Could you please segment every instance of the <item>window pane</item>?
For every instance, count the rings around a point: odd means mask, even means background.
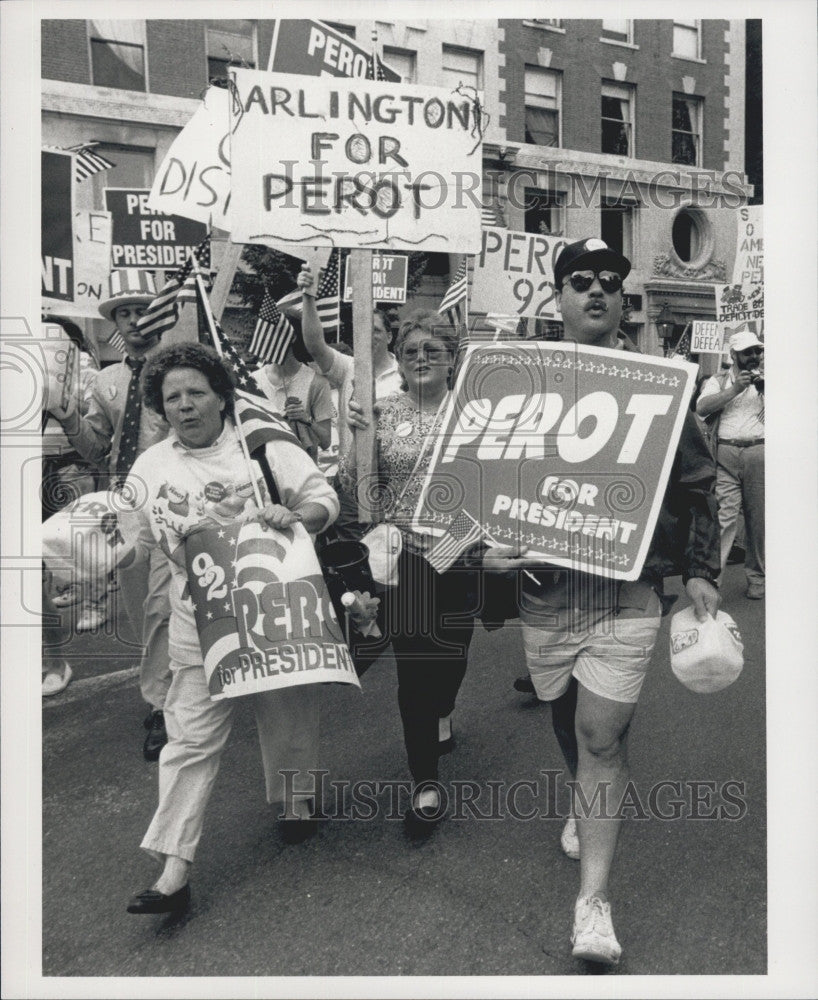
[[[529,188],[525,188],[525,231],[531,233],[540,233],[548,235],[561,235],[562,229],[561,208],[556,194],[551,191]]]
[[[625,213],[620,209],[614,208],[602,208],[601,213],[601,238],[611,247],[618,252],[624,254],[625,250],[624,239]]]
[[[629,155],[629,146],[628,129],[627,125],[618,123],[614,121],[602,120],[602,145],[601,152],[610,154],[626,156]]]
[[[465,86],[470,86],[478,90],[482,87],[480,54],[443,46],[443,53],[442,64],[444,84],[454,89],[461,83]]]
[[[696,150],[696,143],[693,136],[682,133],[674,132],[672,136],[672,162],[681,164],[696,165],[697,161]]]
[[[673,40],[673,53],[679,55],[690,58],[699,58],[699,40],[698,27],[691,28],[683,26],[674,23]]]
[[[555,102],[557,95],[557,73],[546,70],[531,68],[525,68],[525,91],[526,103],[530,103],[530,98],[539,96],[550,98]],[[550,100],[545,106],[554,106]]]
[[[383,52],[383,61],[391,68],[401,76],[403,82],[407,82],[412,83],[416,82],[416,53],[408,50],[401,50],[384,47]]]
[[[559,145],[559,116],[558,111],[526,106],[525,111],[525,141],[529,143],[555,147]]]
[[[254,68],[255,64],[253,46],[253,26],[251,21],[240,22],[222,22],[239,26],[239,30],[228,30],[222,26],[218,28],[207,26],[207,48],[208,56],[229,62],[232,57],[236,64],[246,63]]]
[[[92,77],[94,85],[114,88],[125,89],[144,92],[146,90],[144,68],[144,48],[140,45],[132,45],[99,39],[91,39]]]
[[[678,98],[674,98],[672,111],[673,117],[673,129],[689,132],[695,131],[693,125],[695,118],[695,105],[687,100]]]
[[[617,40],[626,41],[630,41],[630,29],[631,21],[623,19],[602,19],[602,37]]]

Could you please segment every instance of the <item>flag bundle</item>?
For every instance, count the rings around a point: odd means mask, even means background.
[[[253,335],[247,351],[267,363],[282,364],[295,334],[292,325],[279,309],[269,290],[265,288],[264,298]]]
[[[196,287],[195,278],[199,268],[209,272],[210,266],[210,236],[208,235],[202,243],[190,253],[186,262],[181,269],[175,272],[148,306],[137,322],[137,327],[140,331],[157,336],[172,328],[178,320],[179,312],[179,303],[196,300]]]
[[[443,573],[451,567],[465,550],[480,540],[484,533],[479,523],[463,509],[459,514],[455,517],[442,537],[438,539],[427,555],[428,561],[438,573]]]
[[[340,318],[339,276],[340,264],[340,250],[336,247],[332,252],[326,266],[321,273],[315,295],[318,315],[324,329],[331,330],[339,326]],[[277,304],[280,311],[288,310],[297,315],[301,313],[302,303],[302,294],[299,288],[279,299]]]
[[[97,142],[89,142],[65,148],[67,152],[73,153],[75,157],[75,179],[78,183],[95,174],[114,167],[114,163],[94,151]]]
[[[446,313],[451,323],[456,326],[465,321],[465,309],[467,301],[468,288],[467,271],[467,260],[464,256],[457,268],[453,279],[444,297],[438,310],[439,314]]]

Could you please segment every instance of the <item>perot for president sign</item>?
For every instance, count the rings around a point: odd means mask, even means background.
[[[503,544],[519,544],[551,564],[618,579],[637,579],[649,549],[695,380],[696,366],[680,361],[575,344],[538,342],[472,345],[468,351],[441,425],[416,513],[415,528],[438,535],[446,531],[461,509],[479,523],[487,539]]]
[[[351,38],[336,29],[317,20],[276,20],[268,70],[314,76],[354,77],[365,78],[372,65],[372,54]],[[382,80],[400,82],[401,76],[380,61],[379,66]]]

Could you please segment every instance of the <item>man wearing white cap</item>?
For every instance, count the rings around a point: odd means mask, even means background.
[[[744,325],[728,340],[732,365],[725,373],[709,378],[704,385],[696,406],[697,413],[711,424],[712,439],[717,455],[717,493],[721,531],[721,562],[723,571],[735,539],[738,515],[743,508],[746,533],[745,551],[746,597],[759,600],[765,596],[764,444],[765,440],[764,408],[764,379],[759,367],[763,358],[764,346],[753,331]]]
[[[62,425],[72,445],[86,460],[107,465],[112,484],[123,482],[137,456],[167,435],[168,427],[161,418],[142,403],[139,379],[144,362],[159,345],[158,335],[140,332],[136,323],[156,294],[152,273],[133,269],[112,270],[109,278],[110,296],[98,306],[101,315],[116,325],[112,336],[119,335],[127,355],[122,362],[104,368],[97,377],[87,412],[81,416],[73,399],[65,411],[52,411]],[[144,646],[140,667],[140,686],[143,697],[152,709],[144,722],[148,732],[143,749],[146,760],[157,760],[162,747],[167,741],[162,710],[171,679],[169,668],[168,635],[170,570],[165,558],[157,547],[148,565],[136,566],[118,574],[121,590],[132,623]]]

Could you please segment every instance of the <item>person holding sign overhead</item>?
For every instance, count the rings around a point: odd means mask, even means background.
[[[243,517],[283,530],[299,521],[311,534],[323,530],[338,514],[337,498],[318,469],[295,440],[275,440],[265,445],[265,454],[279,497],[277,503],[263,491],[264,510],[246,506],[255,492],[234,420],[235,388],[229,369],[212,349],[198,344],[178,344],[156,353],[146,368],[143,381],[146,404],[170,424],[169,436],[139,457],[130,474],[134,493],[142,501],[131,513],[123,515],[123,531],[139,545],[159,544],[172,563],[170,649],[172,681],[165,708],[169,741],[159,760],[159,805],[141,846],[164,867],[155,885],[131,898],[127,911],[135,914],[176,912],[185,908],[190,898],[188,876],[201,833],[206,808],[232,724],[233,699],[211,700],[185,567],[184,543],[187,536],[202,524],[232,526]],[[317,764],[318,730],[318,694],[315,683],[251,693],[259,735],[268,801],[286,804],[286,835],[294,840],[314,830],[312,792],[302,792],[298,785]],[[282,770],[297,772],[291,785],[286,784]]]
[[[714,584],[719,573],[718,528],[714,490],[716,467],[695,415],[687,410],[657,526],[639,579],[631,583],[571,570],[529,572],[524,576],[520,610],[526,659],[533,691],[540,700],[550,702],[553,728],[568,768],[589,808],[580,808],[576,797],[560,841],[565,854],[580,861],[580,890],[575,906],[572,940],[574,957],[610,965],[617,964],[622,952],[612,924],[608,882],[621,820],[602,815],[600,792],[605,789],[612,814],[617,812],[628,782],[627,735],[652,654],[662,614],[670,608],[662,588],[663,577],[680,573],[699,622],[716,613],[720,599]],[[618,333],[623,303],[623,282],[630,271],[630,261],[601,240],[593,237],[566,245],[555,261],[554,276],[567,342],[635,352],[631,343]],[[488,552],[483,565],[533,567],[543,559],[516,555]],[[569,502],[569,480],[551,485],[551,496],[556,503]]]

